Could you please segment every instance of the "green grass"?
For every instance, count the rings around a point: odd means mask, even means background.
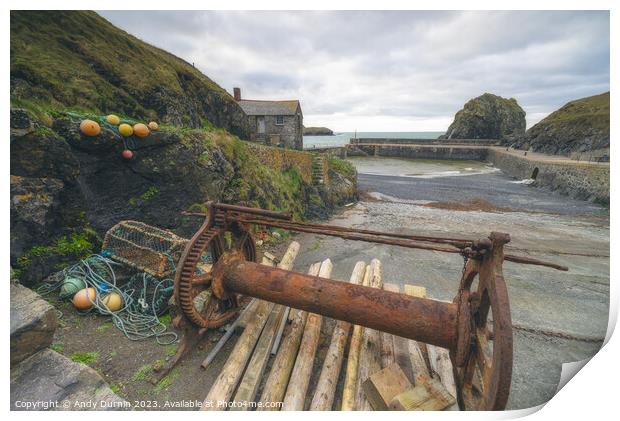
[[[321,241],[318,239],[317,238],[307,249],[307,251],[310,252],[317,250],[320,246],[321,245]]]
[[[70,357],[71,361],[82,363],[88,365],[95,363],[98,359],[99,357],[99,353],[97,352],[74,352]]]
[[[60,343],[55,343],[50,345],[50,349],[61,354],[64,349],[64,344]]]
[[[171,357],[172,357],[176,354],[178,347],[178,345],[174,344],[166,347],[166,356]]]
[[[171,324],[172,319],[170,314],[165,314],[159,317],[159,321],[165,325],[168,326]]]
[[[132,380],[135,381],[142,381],[146,380],[148,375],[151,373],[152,369],[152,364],[145,364],[136,370],[132,376]]]
[[[161,379],[153,389],[154,392],[159,393],[163,390],[167,389],[172,383],[179,375],[179,372],[178,367],[173,368],[170,373]]]
[[[113,327],[113,323],[111,322],[106,322],[97,327],[96,330],[101,333],[103,333],[107,331]]]
[[[148,188],[148,190],[143,193],[140,197],[143,201],[147,201],[154,197],[159,191],[158,187],[152,186]]]
[[[84,11],[11,11],[11,78],[29,86],[24,95],[10,98],[13,106],[24,106],[36,113],[50,115],[49,109],[62,109],[71,108],[76,112],[114,113],[120,115],[132,115],[142,120],[157,119],[157,111],[149,108],[145,99],[161,93],[163,86],[167,95],[181,98],[189,94],[198,98],[216,94],[224,104],[234,102],[233,98],[195,67],[181,59],[142,41],[117,28],[94,12]],[[202,125],[208,125],[208,120],[203,117]],[[29,98],[38,98],[35,103]]]
[[[345,177],[350,178],[355,178],[357,173],[355,167],[349,162],[345,160],[335,157],[329,157],[329,167],[333,170],[344,175]]]
[[[119,384],[113,383],[109,385],[110,389],[116,394],[120,394],[119,393],[121,389],[121,385]]]

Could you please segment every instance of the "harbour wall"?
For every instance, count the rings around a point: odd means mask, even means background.
[[[385,142],[377,142],[377,139],[352,139],[350,144],[344,147],[326,148],[323,153],[343,158],[355,156],[373,156],[420,159],[472,160],[489,162],[506,174],[517,179],[534,179],[535,185],[547,188],[576,199],[585,200],[609,206],[610,175],[609,164],[578,161],[540,154],[528,154],[495,146],[494,143],[484,146],[477,140],[436,140],[444,144],[420,144],[418,139],[414,139],[414,143],[404,143],[409,139],[385,139]]]

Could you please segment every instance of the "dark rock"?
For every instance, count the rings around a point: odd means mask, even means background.
[[[11,109],[10,118],[10,129],[29,129],[33,126],[27,111],[23,109]]]
[[[41,178],[46,177],[58,179],[65,181],[75,180],[79,173],[79,163],[73,154],[70,145],[50,130],[39,134],[32,132],[15,140],[11,143],[10,154],[11,174],[16,176]]]
[[[19,364],[11,370],[11,381],[10,390],[12,410],[108,410],[129,409],[129,405],[125,400],[114,394],[102,377],[93,369],[83,364],[75,362],[51,350],[47,349],[37,353]],[[25,407],[26,403],[38,403],[48,404],[44,407],[30,408]]]
[[[572,153],[583,154],[582,158],[587,160],[590,154],[594,154],[599,161],[609,160],[610,134],[610,92],[573,101],[568,103],[548,116],[532,127],[522,136],[514,140],[511,144],[515,148],[553,154],[569,155]]]
[[[507,99],[488,93],[482,95],[467,102],[461,110],[456,113],[453,123],[449,127],[445,135],[439,137],[445,139],[506,139],[521,135],[525,132],[525,113],[514,98]]]
[[[54,307],[44,300],[32,290],[15,283],[11,283],[10,290],[10,342],[11,366],[22,361],[49,346],[52,342],[57,323]]]
[[[51,236],[57,233],[59,207],[61,206],[60,197],[64,184],[61,180],[50,178],[30,178],[11,175],[10,180],[10,190],[11,196],[10,207],[11,229],[11,263],[15,263],[18,256],[28,249],[45,241]]]

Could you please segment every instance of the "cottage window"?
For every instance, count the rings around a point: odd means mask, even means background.
[[[278,125],[284,125],[284,116],[280,115],[277,115],[276,118],[275,124]]]

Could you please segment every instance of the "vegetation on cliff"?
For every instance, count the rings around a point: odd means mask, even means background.
[[[303,134],[309,136],[328,136],[334,135],[334,133],[331,129],[324,127],[304,127],[303,130]]]
[[[573,152],[581,152],[596,151],[610,147],[610,92],[571,101],[530,128],[525,134],[514,142],[513,146],[522,149],[530,149],[537,152],[568,155]]]
[[[514,98],[507,99],[490,93],[486,93],[469,101],[456,114],[453,122],[449,127],[445,135],[440,136],[441,139],[507,139],[522,135],[525,131],[525,112]]]
[[[100,249],[102,235],[119,221],[131,219],[173,230],[184,236],[191,236],[201,222],[180,215],[182,210],[201,210],[207,200],[235,203],[244,202],[257,207],[294,213],[297,219],[327,216],[335,206],[349,202],[356,196],[355,172],[342,163],[337,168],[329,168],[329,183],[316,186],[295,160],[306,162],[311,168],[312,154],[305,152],[276,149],[241,140],[247,132],[247,117],[230,95],[191,65],[120,30],[93,12],[55,11],[12,11],[11,16],[11,112],[10,120],[11,264],[22,282],[29,285],[70,263]],[[102,115],[117,113],[126,124],[156,120],[161,128],[144,138],[124,139],[113,126],[102,124],[101,132],[93,137],[85,136],[79,129],[80,121],[85,118],[103,121]],[[120,152],[131,148],[133,159],[123,159]],[[297,154],[294,159],[282,160],[286,154]]]
[[[243,138],[248,136],[247,120],[239,106],[227,92],[189,63],[171,54],[152,46],[117,28],[94,12],[84,11],[11,11],[11,57],[10,90],[12,106],[31,108],[44,120],[50,109],[72,109],[103,114],[111,112],[139,119],[151,119],[174,125],[198,128],[209,124],[223,128]]]
[[[326,216],[334,207],[351,201],[356,195],[355,171],[342,162],[330,169],[329,184],[314,186],[296,165],[272,165],[259,159],[253,148],[264,148],[268,157],[272,148],[244,141],[222,129],[214,128],[195,129],[166,126],[144,138],[134,138],[134,157],[130,160],[122,159],[121,152],[125,146],[117,132],[105,126],[97,137],[88,137],[79,132],[80,119],[93,115],[55,112],[49,129],[28,110],[12,109],[11,114],[11,264],[20,271],[20,279],[27,284],[40,279],[65,264],[99,249],[101,237],[108,229],[121,220],[133,219],[174,230],[181,235],[190,236],[200,222],[180,215],[182,210],[201,210],[205,201],[212,200],[233,203],[245,202],[253,206],[275,210],[292,212],[297,219]],[[309,152],[289,151],[311,162],[312,156]]]

